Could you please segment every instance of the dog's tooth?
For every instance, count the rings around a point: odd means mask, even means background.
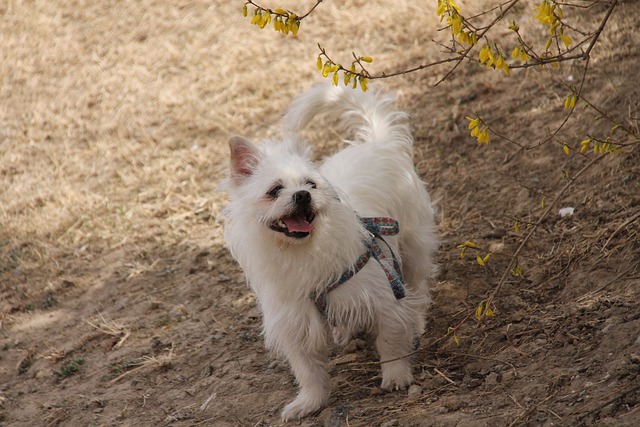
[[[286,224],[280,219],[279,218],[278,223],[277,225],[282,228],[286,228]]]

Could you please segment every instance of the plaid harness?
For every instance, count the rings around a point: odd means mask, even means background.
[[[316,306],[322,315],[326,317],[327,311],[327,294],[339,286],[347,281],[361,270],[372,257],[379,263],[386,275],[394,295],[397,300],[401,299],[405,297],[405,289],[400,265],[395,254],[389,245],[382,236],[390,236],[399,234],[399,225],[397,220],[390,218],[378,217],[359,218],[364,227],[368,232],[368,237],[365,242],[366,250],[358,259],[353,266],[348,269],[333,283],[328,286],[321,292],[314,295],[313,299]],[[379,242],[384,243],[390,252],[392,260],[390,261],[384,254],[380,246]]]

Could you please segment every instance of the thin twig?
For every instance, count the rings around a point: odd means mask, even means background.
[[[504,17],[509,10],[519,2],[519,0],[514,0],[509,4],[508,4],[496,19],[488,25],[481,31],[477,35],[477,39],[479,40],[484,37],[487,32]],[[449,77],[457,68],[461,63],[464,58],[467,57],[470,52],[476,45],[475,44],[470,46],[463,52],[462,56],[452,68],[440,79],[436,82],[434,86],[437,86]]]
[[[626,389],[622,388],[622,387],[606,395],[589,402],[575,409],[570,413],[565,418],[576,415],[579,420],[598,410],[605,407],[611,403],[625,396],[630,393],[634,392],[640,389],[640,384],[637,383]],[[595,408],[591,409],[586,412],[582,414],[578,415],[578,413],[598,403],[599,403]]]
[[[618,0],[613,0],[608,10],[599,27],[596,31],[592,40],[586,51],[584,52],[583,56],[585,60],[589,58],[591,50],[593,49],[607,22],[618,2]]]
[[[610,242],[620,231],[639,218],[640,218],[640,212],[638,212],[626,221],[615,230],[608,239],[603,246],[600,252],[604,252],[604,251]]]
[[[509,427],[512,427],[527,419],[530,415],[542,405],[552,398],[553,397],[554,397],[557,392],[555,392],[550,395],[540,402],[534,405],[533,405],[526,410],[512,422],[509,425]]]
[[[271,15],[284,16],[288,16],[288,14],[284,15],[280,13],[275,12],[275,10],[261,6],[251,0],[247,0],[245,4],[248,4],[253,6],[260,10],[269,12]],[[312,13],[324,0],[316,0],[316,2],[309,11],[302,15],[296,15],[296,19],[300,21],[302,20]]]
[[[512,258],[509,264],[503,273],[497,285],[487,299],[487,305],[491,304],[506,281],[506,279],[514,267],[518,257],[528,242],[542,222],[544,221],[563,195],[585,171],[589,170],[594,164],[606,156],[596,156],[574,175],[572,180],[565,185],[547,207],[538,220],[531,228],[525,237],[524,237],[514,253]]]
[[[433,368],[436,373],[441,376],[452,385],[456,385],[456,383],[452,380],[446,376],[446,375],[436,368]]]

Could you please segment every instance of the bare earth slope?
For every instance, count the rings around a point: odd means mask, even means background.
[[[260,334],[260,315],[239,269],[225,249],[218,214],[225,198],[216,188],[226,172],[226,138],[237,133],[257,139],[277,135],[279,118],[292,98],[319,78],[314,68],[318,40],[340,61],[349,61],[352,49],[376,58],[372,68],[393,70],[438,58],[435,6],[422,7],[410,1],[325,1],[303,25],[297,39],[255,28],[241,14],[242,1],[17,1],[0,2],[0,426],[278,426],[281,407],[295,396],[295,384],[287,366],[265,352]],[[354,341],[347,349],[336,349],[329,365],[334,384],[328,409],[292,425],[359,426],[625,426],[640,426],[640,154],[636,145],[600,159],[572,185],[538,229],[519,258],[524,277],[509,277],[495,299],[495,317],[475,321],[474,309],[496,286],[529,222],[536,222],[543,208],[594,155],[564,154],[559,144],[525,152],[495,137],[489,145],[478,145],[468,134],[464,114],[481,114],[514,140],[527,145],[540,141],[563,120],[564,83],[580,78],[580,64],[559,67],[515,72],[509,77],[465,63],[446,82],[434,87],[446,67],[373,84],[398,93],[398,105],[411,114],[416,136],[416,165],[438,204],[441,237],[440,272],[421,350],[414,355],[417,383],[412,392],[381,392],[378,359],[366,341]],[[625,0],[615,10],[593,54],[585,95],[638,133],[639,2]],[[586,134],[604,135],[613,125],[579,109],[560,137],[575,149]],[[340,146],[334,129],[321,125],[308,132],[319,158]],[[473,250],[462,260],[456,245],[469,239],[494,254],[485,269],[477,264]],[[592,29],[605,12],[602,7],[584,12],[580,20]],[[533,3],[516,11],[524,27],[538,31],[531,18]],[[575,207],[573,216],[556,215],[561,207]],[[459,345],[446,332],[456,326]]]

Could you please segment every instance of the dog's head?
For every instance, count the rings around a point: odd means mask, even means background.
[[[298,140],[290,140],[279,143],[266,142],[257,146],[242,137],[232,137],[229,142],[230,150],[230,173],[227,186],[231,199],[230,219],[240,226],[258,225],[258,232],[272,237],[281,243],[293,244],[306,242],[312,237],[322,215],[335,197],[333,190],[321,176],[309,158],[309,149]]]

